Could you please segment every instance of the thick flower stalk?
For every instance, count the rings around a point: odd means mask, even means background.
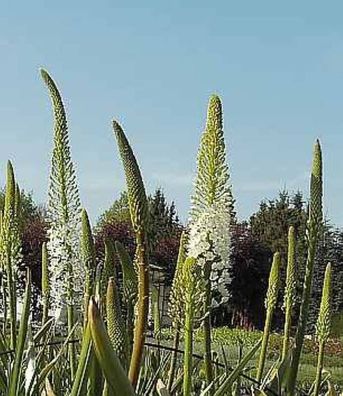
[[[54,142],[51,162],[50,181],[47,210],[48,208],[49,234],[48,250],[49,254],[51,283],[50,293],[52,306],[57,322],[65,323],[64,313],[67,309],[68,334],[71,331],[76,320],[75,315],[76,308],[81,311],[83,298],[85,274],[80,255],[81,208],[78,189],[74,167],[71,157],[66,115],[61,96],[55,83],[45,70],[41,70],[42,77],[48,89],[53,106],[54,120]],[[75,357],[74,344],[69,344],[69,351],[71,374],[73,379],[75,368]]]
[[[12,164],[8,160],[7,169],[7,176],[3,217],[1,225],[0,242],[0,259],[2,278],[2,294],[4,302],[4,316],[5,320],[9,319],[10,329],[10,340],[11,348],[15,348],[16,342],[17,301],[16,298],[16,287],[18,272],[18,267],[22,260],[20,236],[19,231],[18,218],[16,215],[16,186],[14,173]]]
[[[144,186],[139,167],[129,143],[120,125],[114,120],[113,126],[120,154],[125,172],[130,213],[132,225],[135,233],[136,247],[136,253],[135,258],[138,270],[138,293],[137,312],[134,331],[134,338],[129,373],[129,378],[134,387],[136,386],[140,369],[144,346],[146,329],[149,310],[149,270],[148,247],[147,233],[148,223],[148,205]]]
[[[177,262],[173,280],[172,287],[170,293],[170,297],[168,308],[168,313],[171,320],[174,332],[173,351],[171,357],[169,373],[167,386],[168,392],[170,392],[174,380],[177,360],[177,350],[179,349],[180,335],[180,331],[181,323],[180,318],[184,318],[184,306],[182,297],[183,293],[182,284],[182,273],[183,265],[186,259],[186,255],[187,235],[183,231],[180,238],[179,250]]]
[[[184,368],[183,391],[183,396],[190,396],[192,391],[193,349],[194,323],[200,312],[201,306],[197,302],[203,298],[203,281],[200,272],[200,267],[196,264],[196,260],[190,256],[185,261],[182,267],[182,284],[184,285],[183,292],[183,298],[185,310],[184,323]]]
[[[315,385],[313,395],[318,396],[321,382],[322,371],[323,367],[324,351],[325,345],[330,335],[331,327],[331,264],[329,263],[326,268],[323,287],[320,307],[319,314],[316,326],[316,337],[319,344],[319,348],[316,374]]]
[[[290,341],[290,335],[292,323],[292,313],[296,298],[296,280],[295,257],[295,231],[293,226],[290,226],[288,234],[288,258],[287,263],[286,284],[284,297],[285,319],[284,334],[283,343],[282,358],[284,359],[289,351]]]
[[[87,212],[84,208],[82,211],[82,226],[81,249],[81,255],[85,273],[84,300],[84,328],[86,328],[87,322],[88,306],[90,297],[94,294],[95,270],[96,266],[95,261],[95,252],[94,241],[93,237],[90,223]]]
[[[206,127],[201,139],[198,155],[197,174],[195,182],[195,191],[192,197],[192,207],[190,217],[188,255],[196,258],[203,271],[206,290],[204,304],[204,327],[205,361],[207,383],[210,384],[213,380],[213,373],[211,363],[211,326],[210,317],[212,304],[228,301],[229,295],[227,287],[230,282],[230,228],[233,216],[233,201],[228,167],[226,160],[225,144],[224,140],[221,102],[219,96],[213,95],[210,99],[208,109]]]
[[[322,168],[322,156],[320,142],[317,140],[314,147],[312,167],[310,183],[310,196],[309,215],[307,227],[307,255],[305,275],[298,325],[295,340],[295,346],[292,355],[291,367],[288,379],[288,392],[291,396],[294,395],[297,375],[300,361],[300,357],[304,339],[307,323],[311,294],[315,259],[317,248],[317,243],[322,223],[322,199],[323,191]]]
[[[263,335],[262,342],[261,350],[259,360],[256,379],[259,383],[261,381],[265,364],[267,349],[270,333],[273,315],[277,301],[278,293],[279,289],[280,255],[277,251],[274,255],[269,277],[268,287],[265,304],[266,310],[266,316]]]
[[[120,263],[122,269],[123,279],[123,298],[126,308],[126,324],[130,353],[131,355],[131,348],[133,343],[134,323],[134,309],[136,304],[138,291],[138,285],[137,274],[130,256],[122,244],[118,241],[115,242],[115,247]]]
[[[42,277],[41,279],[42,301],[43,310],[42,321],[42,325],[43,325],[47,322],[49,314],[50,293],[49,280],[48,262],[48,258],[47,245],[45,241],[42,245],[41,264]]]

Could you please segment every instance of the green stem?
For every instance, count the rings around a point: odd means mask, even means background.
[[[128,343],[129,353],[128,357],[132,355],[132,351],[134,334],[134,306],[133,301],[131,298],[127,306],[127,319],[126,321],[127,325]]]
[[[324,342],[320,342],[319,344],[319,348],[318,357],[316,374],[315,385],[314,389],[313,396],[318,396],[321,382],[321,376],[323,367],[324,349]]]
[[[205,317],[203,326],[204,330],[204,348],[205,352],[204,355],[205,371],[206,375],[207,385],[210,385],[213,381],[213,370],[211,360],[211,299],[211,286],[210,279],[211,265],[210,261],[205,263],[204,273],[206,289],[205,290],[205,313],[206,317]],[[213,393],[213,388],[211,388],[209,395]]]
[[[130,366],[129,371],[129,378],[132,384],[135,389],[138,379],[143,352],[144,347],[146,327],[149,307],[149,273],[148,256],[146,247],[142,241],[143,239],[139,232],[137,234],[137,257],[139,281],[138,294],[138,305],[136,321],[135,320],[134,337]]]
[[[16,300],[14,283],[11,263],[10,258],[10,248],[8,254],[6,273],[8,289],[9,303],[9,309],[10,333],[11,335],[10,340],[10,344],[12,349],[15,349],[16,343]]]
[[[173,344],[173,351],[171,357],[170,367],[168,379],[167,388],[168,392],[170,393],[173,383],[175,375],[177,359],[178,352],[177,351],[179,347],[180,337],[180,329],[178,325],[175,329],[174,339]]]
[[[287,306],[285,316],[285,324],[283,341],[282,360],[285,359],[286,356],[289,349],[290,342],[291,324],[292,311],[292,307]]]
[[[192,365],[193,343],[193,304],[191,300],[187,305],[185,314],[184,343],[185,352],[184,357],[184,371],[183,392],[183,396],[190,396],[192,387]]]
[[[92,279],[93,281],[94,276],[92,276],[90,269],[86,270],[85,288],[84,297],[84,320],[83,325],[85,330],[86,329],[88,321],[88,309],[90,298],[92,294],[93,288],[93,284]]]
[[[41,283],[42,291],[43,312],[42,319],[42,325],[43,325],[47,322],[48,318],[49,310],[49,283],[48,266],[47,247],[45,241],[42,246],[42,285]]]
[[[297,375],[300,362],[300,358],[305,334],[308,316],[311,294],[314,265],[314,261],[317,241],[317,238],[313,239],[310,239],[309,243],[308,254],[304,284],[302,298],[302,303],[300,309],[299,319],[298,326],[295,339],[295,345],[292,356],[291,369],[289,374],[288,391],[290,396],[294,396]]]
[[[69,298],[67,309],[67,322],[68,334],[70,334],[73,328],[75,321],[74,315],[73,294],[73,287],[71,284],[71,280],[69,280],[68,290]],[[71,377],[71,381],[73,381],[75,377],[76,369],[75,343],[69,343],[68,348],[69,361]]]
[[[265,364],[267,348],[270,334],[272,315],[273,312],[271,310],[267,310],[267,312],[264,329],[262,343],[257,373],[256,380],[259,382],[261,382],[262,377]]]

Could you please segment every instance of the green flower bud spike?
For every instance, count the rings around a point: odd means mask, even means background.
[[[289,396],[293,396],[295,391],[296,382],[300,359],[307,323],[311,295],[313,276],[315,257],[317,249],[317,245],[320,229],[322,225],[322,199],[323,191],[322,168],[322,156],[321,147],[319,141],[317,140],[314,147],[312,169],[310,183],[310,196],[309,215],[307,227],[307,256],[302,298],[298,324],[295,339],[295,346],[292,355],[291,368],[289,373],[287,391]]]
[[[277,300],[279,288],[280,257],[280,255],[278,252],[274,254],[273,261],[269,277],[268,287],[265,304],[266,310],[266,318],[264,328],[262,343],[259,361],[256,379],[259,383],[261,381],[265,364],[267,348],[269,339],[273,315]]]
[[[126,179],[129,206],[132,225],[135,233],[136,245],[136,262],[138,270],[138,291],[137,314],[135,322],[133,347],[129,371],[129,379],[135,389],[138,379],[144,347],[145,337],[149,308],[149,267],[148,248],[149,244],[147,239],[148,217],[148,205],[144,186],[139,167],[129,143],[120,125],[115,121],[113,121],[113,127],[117,142],[125,173]]]
[[[323,366],[324,352],[325,345],[330,335],[331,327],[331,264],[329,263],[326,268],[323,287],[320,307],[319,314],[316,327],[316,336],[319,344],[319,348],[317,366],[315,385],[313,395],[318,396],[320,388],[322,373]]]
[[[84,302],[84,328],[86,328],[87,324],[88,307],[90,296],[94,293],[95,269],[95,253],[94,242],[92,234],[91,227],[88,216],[87,211],[83,208],[81,217],[82,221],[82,230],[81,249],[82,257],[84,268],[86,275],[85,283]]]
[[[296,295],[296,285],[295,262],[295,231],[293,226],[289,227],[288,240],[288,257],[287,266],[286,283],[284,299],[285,315],[285,322],[283,343],[282,358],[283,359],[285,358],[288,352],[290,344],[290,335],[292,323],[292,311],[295,303]]]
[[[125,323],[122,316],[119,297],[117,287],[114,278],[111,277],[108,282],[108,285],[106,299],[106,307],[107,327],[108,335],[114,350],[120,359],[122,365],[125,370],[127,369],[128,353],[128,349],[127,336],[125,327]]]

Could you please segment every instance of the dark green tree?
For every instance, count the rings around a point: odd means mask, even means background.
[[[252,235],[266,248],[270,250],[270,260],[273,253],[279,251],[281,256],[280,285],[280,291],[278,299],[277,308],[275,312],[275,325],[279,328],[283,327],[284,314],[282,309],[283,301],[283,291],[285,286],[287,253],[288,243],[288,231],[290,226],[294,226],[296,238],[296,261],[297,273],[299,274],[297,286],[297,294],[300,301],[302,280],[304,275],[304,266],[306,259],[306,233],[307,211],[307,205],[300,191],[291,196],[287,191],[284,190],[279,193],[278,197],[272,200],[265,200],[261,202],[259,210],[250,217],[250,224]],[[297,312],[297,307],[294,311]]]
[[[167,282],[171,282],[174,272],[177,258],[179,241],[182,229],[182,226],[179,221],[174,202],[168,203],[162,189],[158,188],[153,195],[148,195],[149,219],[148,234],[150,254],[150,263],[155,266],[161,267],[165,272]],[[104,240],[108,238],[122,243],[128,251],[132,259],[135,251],[134,236],[130,218],[127,196],[126,192],[123,192],[110,208],[101,215],[95,229],[95,241],[98,259],[103,259],[104,249]]]
[[[294,225],[296,237],[297,296],[298,302],[294,311],[297,318],[302,289],[302,284],[307,251],[306,246],[306,228],[308,205],[301,192],[291,195],[286,191],[282,191],[276,199],[262,201],[259,210],[250,217],[250,225],[252,234],[265,248],[269,249],[270,257],[275,251],[280,251],[282,263],[281,272],[281,291],[284,291],[287,253],[287,243],[288,226]],[[343,231],[332,226],[327,219],[321,228],[318,241],[318,247],[315,262],[312,293],[309,316],[307,324],[307,331],[313,332],[317,317],[321,298],[321,290],[324,278],[325,268],[328,262],[332,262],[333,279],[332,283],[333,293],[332,310],[334,314],[343,311],[343,293],[340,286],[343,281]],[[280,328],[283,322],[282,301],[282,293],[280,293],[276,315],[276,326]]]
[[[254,237],[248,224],[245,222],[235,224],[232,230],[232,281],[230,286],[231,298],[230,304],[231,310],[231,325],[241,327],[247,329],[257,328],[262,330],[264,321],[264,301],[267,289],[269,272],[271,265],[271,250]],[[222,324],[227,324],[229,318],[223,317]]]
[[[126,191],[121,193],[119,198],[115,200],[111,207],[104,212],[99,218],[95,229],[102,229],[106,224],[116,222],[131,222],[130,217],[129,207],[127,193]]]
[[[312,295],[308,323],[308,330],[313,332],[318,315],[326,266],[330,261],[333,275],[331,285],[333,292],[331,302],[331,310],[333,314],[343,313],[343,292],[342,288],[343,278],[343,230],[336,228],[327,220],[323,226],[323,230],[318,243],[318,250],[315,264],[313,282]]]

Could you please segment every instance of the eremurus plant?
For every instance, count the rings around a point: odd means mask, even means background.
[[[131,221],[135,235],[136,249],[133,261],[121,242],[105,239],[105,257],[96,257],[92,229],[86,210],[81,211],[75,173],[71,157],[66,115],[61,96],[56,85],[48,73],[42,69],[41,73],[51,96],[54,116],[54,135],[48,205],[48,242],[42,245],[42,316],[37,320],[41,325],[37,332],[31,323],[30,298],[33,293],[30,272],[27,273],[24,297],[20,314],[17,310],[17,271],[21,263],[22,199],[19,187],[15,180],[12,164],[8,162],[4,209],[0,213],[0,253],[1,285],[4,320],[0,334],[0,394],[6,396],[60,395],[79,396],[127,396],[156,394],[160,396],[183,395],[223,396],[242,393],[245,379],[256,394],[279,395],[292,395],[296,393],[296,379],[306,327],[317,243],[322,221],[322,164],[320,143],[315,144],[311,177],[309,215],[307,230],[308,255],[299,321],[291,320],[295,297],[295,234],[293,226],[289,229],[286,285],[284,298],[285,312],[284,340],[280,360],[265,374],[266,359],[279,287],[280,255],[275,253],[270,273],[266,301],[266,317],[263,336],[247,353],[241,355],[235,367],[230,367],[223,348],[223,367],[212,368],[221,358],[212,361],[212,340],[211,313],[213,305],[228,301],[231,263],[231,228],[233,224],[233,202],[224,141],[221,99],[216,94],[210,98],[205,129],[201,139],[189,226],[181,236],[179,253],[170,296],[169,314],[172,320],[175,349],[170,358],[164,352],[152,353],[145,343],[151,287],[149,283],[149,230],[149,209],[141,173],[130,145],[120,125],[114,121],[113,127],[125,173]],[[330,334],[331,320],[331,266],[327,265],[316,332],[319,349],[314,395],[320,395],[324,360],[324,348]],[[196,330],[203,326],[204,378],[193,354]],[[152,297],[155,316],[154,338],[163,345],[163,324],[159,310],[159,295],[154,291]],[[250,362],[261,346],[255,378],[249,378]],[[296,324],[297,330],[293,349],[291,329]],[[121,265],[122,281],[115,265],[118,258]],[[285,368],[292,353],[290,372]],[[58,333],[67,325],[67,334]],[[62,337],[62,346],[55,347]],[[183,354],[176,351],[184,346]]]
[[[137,383],[143,352],[148,315],[149,307],[149,270],[148,247],[147,233],[148,211],[148,205],[144,186],[140,171],[135,157],[128,141],[120,125],[115,121],[113,121],[113,127],[124,169],[126,178],[128,198],[130,212],[132,225],[135,233],[136,245],[135,263],[137,267],[138,275],[138,290],[137,313],[134,330],[134,336],[131,359],[129,369],[129,377],[134,387]]]

